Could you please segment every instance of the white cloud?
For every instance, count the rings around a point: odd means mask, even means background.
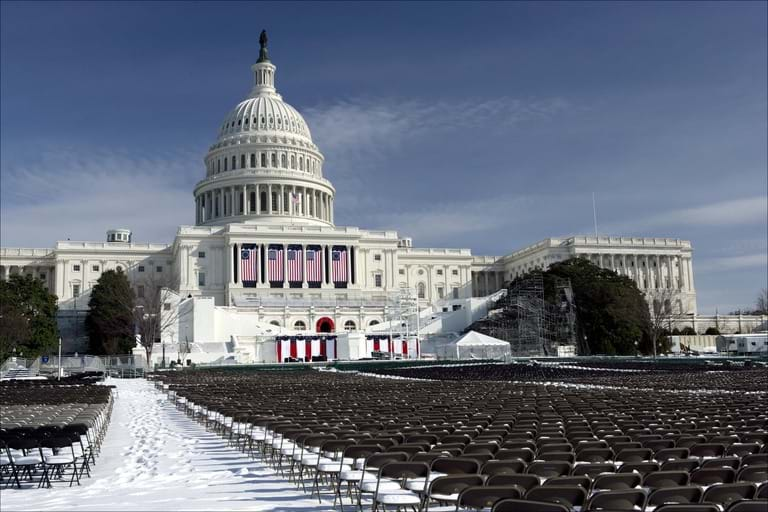
[[[131,156],[121,151],[106,151],[87,148],[45,150],[35,161],[3,164],[2,213],[0,217],[2,246],[50,247],[58,240],[69,238],[73,240],[105,240],[105,230],[114,227],[127,227],[133,229],[135,240],[149,242],[169,242],[179,225],[194,222],[194,203],[186,176],[197,178],[202,167],[196,155],[189,153],[173,153],[154,155]]]

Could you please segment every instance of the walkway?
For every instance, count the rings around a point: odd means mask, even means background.
[[[263,464],[253,461],[178,411],[149,383],[143,379],[124,380],[112,379],[108,382],[117,386],[119,393],[101,455],[92,471],[92,479],[84,478],[82,486],[69,488],[63,483],[54,484],[54,489],[3,489],[0,493],[0,508],[3,512],[14,510],[77,510],[189,510],[332,511],[332,499],[326,498],[319,504]]]

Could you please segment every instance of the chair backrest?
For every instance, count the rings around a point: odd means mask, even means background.
[[[550,486],[546,486],[536,487],[528,491],[524,498],[535,501],[550,502],[560,504],[568,507],[571,509],[582,506],[586,500],[587,496],[587,491],[582,487],[577,485],[567,486],[554,485]]]
[[[492,507],[492,512],[568,512],[571,510],[568,507],[554,503],[550,503],[516,499],[507,498],[499,501]]]
[[[725,507],[731,502],[744,499],[752,499],[756,491],[756,486],[751,483],[742,482],[740,483],[729,483],[712,485],[705,490],[702,499],[702,503],[711,503],[718,504]]]
[[[574,467],[571,473],[572,476],[577,476],[584,475],[594,479],[597,475],[604,473],[615,473],[616,469],[612,463],[595,463],[579,464],[577,463]]]
[[[578,486],[588,490],[591,488],[591,479],[586,476],[580,476],[571,476],[555,477],[547,479],[543,484],[545,486]]]
[[[682,504],[691,503],[695,504],[700,502],[703,492],[700,486],[676,486],[667,488],[659,488],[652,491],[648,498],[647,506],[653,506],[655,507],[670,503],[677,503]]]
[[[620,473],[631,473],[635,472],[643,475],[660,470],[659,464],[655,462],[629,462],[621,465],[618,471]]]
[[[485,463],[480,470],[480,473],[485,475],[508,474],[515,474],[524,473],[526,468],[526,463],[517,459],[512,459],[508,460],[491,460]]]
[[[714,468],[727,467],[732,468],[737,471],[741,464],[741,458],[734,456],[723,457],[711,458],[703,460],[702,459],[701,468]]]
[[[609,491],[593,494],[587,505],[586,510],[598,510],[625,511],[642,510],[645,506],[647,500],[647,496],[645,490],[635,489]]]
[[[541,485],[541,480],[536,475],[522,474],[502,474],[490,475],[486,481],[486,485],[495,486],[503,486],[512,485],[520,487],[525,492],[529,491],[529,490]]]
[[[593,462],[600,463],[609,460],[613,460],[614,456],[613,450],[609,448],[586,448],[576,452],[576,461]]]
[[[570,474],[572,466],[569,462],[551,461],[543,462],[534,462],[529,465],[526,470],[526,473],[533,474],[542,477],[547,478],[559,476],[564,476]]]
[[[595,476],[592,487],[595,490],[625,490],[634,488],[640,485],[642,481],[642,476],[635,473],[618,473],[614,474],[606,474]]]
[[[643,479],[643,486],[654,489],[657,488],[679,486],[683,486],[688,484],[690,475],[685,471],[657,471],[659,472],[648,473]]]
[[[758,484],[764,482],[768,482],[768,465],[751,465],[743,468],[738,472],[736,479],[737,481],[750,482]]]
[[[532,462],[535,458],[535,452],[529,448],[503,448],[495,453],[495,457],[500,460],[515,459],[519,459],[524,461],[528,463]]]
[[[480,468],[479,462],[474,459],[461,457],[459,458],[442,458],[434,460],[431,465],[431,471],[448,474],[469,474],[478,473]]]
[[[720,512],[720,508],[715,505],[699,504],[664,504],[653,510],[656,512]]]
[[[701,468],[692,472],[690,481],[692,484],[705,485],[711,485],[719,483],[734,483],[736,474],[732,468]]]
[[[428,495],[431,496],[436,494],[443,495],[450,495],[459,493],[468,487],[481,486],[484,484],[483,477],[478,474],[457,474],[438,477],[431,481],[428,488]]]
[[[742,501],[734,501],[726,508],[726,512],[765,512],[768,508],[768,500],[744,500]]]
[[[422,462],[400,461],[402,462],[391,462],[382,466],[379,471],[379,479],[386,478],[397,480],[404,480],[416,478],[426,478],[429,474],[429,464]]]
[[[457,510],[463,507],[480,509],[492,507],[497,502],[503,499],[510,498],[520,499],[524,493],[521,488],[513,485],[505,486],[488,485],[486,486],[474,486],[465,488],[459,495],[457,502]]]
[[[684,459],[688,459],[690,452],[689,448],[678,447],[673,448],[666,448],[659,450],[655,452],[654,459],[660,462],[666,462],[672,460]]]
[[[383,453],[375,453],[368,456],[365,461],[364,466],[364,470],[371,469],[379,469],[386,464],[394,462],[405,462],[410,458],[410,454],[403,452],[387,452]]]
[[[661,467],[661,471],[675,471],[679,470],[686,471],[690,473],[699,467],[700,463],[697,459],[685,459],[681,460],[669,460],[663,463]]]
[[[714,443],[699,443],[701,444],[696,444],[690,447],[690,457],[722,457],[725,453],[726,447],[724,444]]]

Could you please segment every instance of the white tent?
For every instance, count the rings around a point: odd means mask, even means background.
[[[436,347],[436,352],[439,359],[487,359],[508,360],[511,356],[511,348],[509,342],[505,341],[474,331],[470,331],[461,337]]]

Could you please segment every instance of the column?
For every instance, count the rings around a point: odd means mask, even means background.
[[[227,244],[227,252],[226,259],[227,263],[226,266],[229,271],[229,283],[230,285],[234,284],[234,273],[233,256],[234,244],[231,242]],[[228,303],[228,299],[224,303]]]
[[[689,284],[689,288],[690,292],[695,290],[693,274],[692,265],[692,259],[690,258],[686,258],[686,267],[688,274]]]
[[[6,266],[0,266],[0,280],[5,281],[7,280],[8,267]]]
[[[308,216],[308,211],[309,213],[308,207],[309,203],[308,190],[305,186],[302,196],[303,214],[305,217]]]
[[[284,199],[283,190],[283,185],[278,185],[278,190],[277,205],[278,215],[282,215],[284,210],[284,206],[283,203]]]
[[[255,208],[256,214],[260,215],[261,209],[261,201],[260,194],[261,186],[256,184],[255,189]]]
[[[330,201],[329,210],[329,222],[333,224],[334,220],[333,199],[330,195],[329,197]]]
[[[351,244],[346,246],[347,254],[346,263],[347,279],[347,283],[348,287],[352,284],[351,265],[351,257],[352,259],[351,252],[352,248]]]

